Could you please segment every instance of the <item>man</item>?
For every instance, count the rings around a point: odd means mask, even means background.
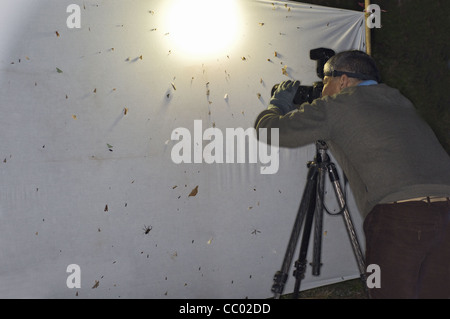
[[[345,173],[359,209],[364,218],[364,229],[366,240],[366,264],[376,264],[380,266],[381,288],[372,288],[369,292],[372,298],[450,298],[450,159],[429,127],[417,114],[411,102],[396,90],[380,82],[376,64],[371,57],[360,51],[345,51],[334,56],[324,65],[324,73],[322,98],[300,105],[293,105],[293,99],[299,84],[298,80],[282,82],[271,98],[269,108],[257,116],[255,128],[279,128],[280,147],[299,147],[321,140],[325,141],[334,157]]]

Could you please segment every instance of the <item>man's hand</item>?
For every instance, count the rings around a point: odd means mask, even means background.
[[[281,110],[283,114],[285,114],[295,109],[296,107],[293,101],[296,93],[300,85],[300,81],[294,81],[288,80],[281,83],[276,90],[273,95],[269,103],[269,109],[275,107]]]

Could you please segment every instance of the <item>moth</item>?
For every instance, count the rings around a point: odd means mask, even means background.
[[[144,225],[143,231],[144,229],[144,234],[148,234],[152,229],[152,226],[151,225],[149,226]]]

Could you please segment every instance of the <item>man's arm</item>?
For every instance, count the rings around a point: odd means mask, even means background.
[[[271,100],[267,109],[259,114],[255,122],[255,127],[259,139],[259,128],[279,128],[279,146],[286,147],[298,147],[313,143],[317,140],[325,140],[329,139],[329,129],[326,124],[325,101],[321,99],[317,100],[310,104],[306,102],[300,106],[292,104],[296,89],[294,92],[283,89],[283,85],[280,85]],[[269,133],[267,143],[271,144]]]

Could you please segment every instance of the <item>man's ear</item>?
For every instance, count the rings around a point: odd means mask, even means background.
[[[340,89],[342,89],[348,87],[350,83],[348,82],[350,82],[350,78],[345,74],[341,75],[341,76],[339,80],[340,82]]]

